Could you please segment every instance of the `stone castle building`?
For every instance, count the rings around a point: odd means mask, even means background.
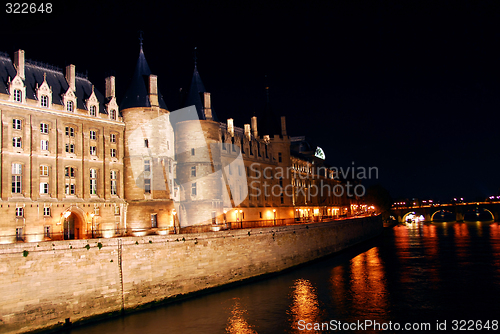
[[[100,94],[85,76],[75,73],[75,65],[68,65],[64,70],[48,65],[26,60],[24,50],[16,51],[12,60],[7,54],[0,54],[0,144],[1,150],[0,213],[4,218],[0,224],[0,243],[121,236],[129,235],[178,233],[180,229],[195,225],[224,227],[229,222],[309,219],[313,217],[338,216],[350,211],[349,198],[331,193],[309,194],[306,190],[327,185],[331,188],[343,185],[308,145],[303,137],[291,137],[287,134],[284,116],[279,127],[267,110],[261,120],[254,116],[243,128],[235,127],[232,118],[221,123],[211,106],[211,96],[205,89],[195,64],[191,86],[184,103],[185,108],[171,113],[158,89],[158,77],[152,74],[144,55],[142,44],[133,79],[125,96],[119,105],[115,95],[115,76],[105,77],[105,95]]]

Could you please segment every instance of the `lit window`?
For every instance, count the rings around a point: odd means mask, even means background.
[[[116,134],[110,134],[110,142],[112,143],[116,143]]]
[[[13,147],[21,148],[22,146],[22,141],[21,137],[14,137],[13,140]]]
[[[114,209],[114,214],[116,215],[120,215],[120,208],[119,206],[115,206]]]
[[[91,106],[90,107],[90,115],[92,116],[96,116],[96,107],[97,106],[93,105]]]
[[[116,112],[113,108],[110,112],[110,119],[115,120],[116,118]]]
[[[15,163],[13,164],[12,165],[12,193],[21,193],[22,187],[22,165],[20,164]]]
[[[197,194],[196,183],[192,183],[192,188],[191,186],[192,194],[192,195],[196,195]]]
[[[22,120],[20,119],[13,119],[13,129],[17,130],[21,130],[22,128]]]
[[[74,111],[74,102],[72,101],[67,101],[66,107],[67,111],[72,112]]]
[[[20,207],[17,207],[16,210],[16,217],[24,217],[24,208]]]
[[[48,134],[49,129],[49,125],[45,123],[41,123],[40,126],[40,132],[43,134]]]
[[[97,193],[97,170],[95,169],[90,169],[90,194],[92,195],[96,195]]]
[[[99,215],[100,213],[100,208],[96,206],[95,208],[94,206],[94,213],[95,215]]]
[[[196,166],[192,166],[191,169],[191,175],[192,177],[196,177]]]
[[[110,172],[111,186],[111,195],[117,195],[117,171],[112,171]],[[115,208],[116,210],[116,207]]]
[[[23,101],[22,100],[22,94],[21,90],[15,89],[14,92],[14,101],[19,102]]]
[[[90,146],[90,155],[95,156],[96,154],[96,146]]]
[[[112,148],[111,147],[110,152],[111,157],[116,157],[116,149]]]
[[[96,131],[91,130],[90,133],[90,140],[96,140]]]
[[[71,127],[67,127],[66,126],[65,131],[66,136],[74,137],[75,133],[74,130],[75,129]]]
[[[49,149],[49,141],[47,140],[41,140],[41,150],[48,151]]]
[[[48,183],[44,182],[43,182],[41,183],[40,184],[40,193],[43,194],[48,194],[49,190],[49,186]]]
[[[41,98],[41,106],[44,107],[48,107],[48,96],[46,95],[42,95]]]
[[[49,174],[49,166],[45,165],[40,165],[40,176],[48,176]]]

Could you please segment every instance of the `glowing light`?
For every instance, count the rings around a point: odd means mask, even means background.
[[[172,213],[175,217],[176,213],[176,210],[174,209],[173,208]]]
[[[65,212],[63,216],[64,216],[65,219],[69,217],[71,214],[71,213],[72,212],[68,211],[66,212]]]

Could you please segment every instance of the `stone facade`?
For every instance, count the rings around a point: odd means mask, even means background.
[[[16,51],[13,62],[6,54],[0,54],[0,142],[1,150],[0,213],[5,217],[0,224],[0,243],[135,235],[179,233],[179,228],[195,225],[225,226],[229,222],[287,219],[292,220],[340,216],[349,208],[349,198],[323,194],[311,197],[300,189],[327,183],[331,187],[341,183],[329,173],[315,175],[311,167],[318,163],[305,156],[294,154],[283,116],[279,133],[259,133],[256,116],[242,128],[234,126],[233,119],[220,123],[212,109],[210,93],[196,91],[191,96],[202,98],[197,110],[201,118],[174,122],[158,89],[158,77],[150,72],[142,48],[131,87],[119,109],[115,95],[115,77],[105,78],[105,95],[98,92],[87,78],[77,74],[74,65],[68,65],[64,70],[25,60],[24,50]],[[204,88],[195,67],[194,86]]]

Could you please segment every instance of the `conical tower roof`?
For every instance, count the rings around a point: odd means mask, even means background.
[[[123,110],[128,108],[141,107],[151,107],[148,91],[149,76],[152,74],[144,54],[141,41],[139,57],[137,61],[132,81],[122,102],[119,109]],[[158,88],[158,101],[161,108],[168,110],[168,109]]]
[[[200,120],[206,120],[204,110],[203,95],[206,91],[205,87],[202,81],[199,73],[197,69],[196,55],[195,58],[195,63],[194,70],[188,94],[187,94],[185,102],[183,103],[183,107],[186,107],[194,105],[195,106]],[[212,120],[219,122],[217,116],[212,107]]]

